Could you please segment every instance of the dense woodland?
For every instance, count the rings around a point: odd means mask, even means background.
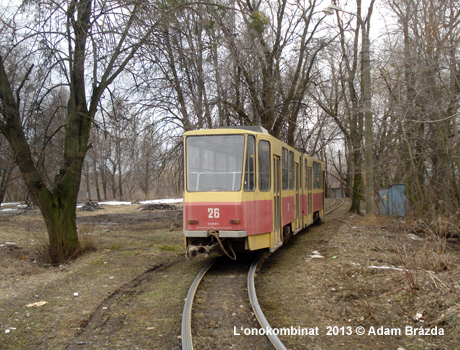
[[[371,174],[374,181],[374,192],[396,183],[406,184],[406,193],[416,214],[455,214],[460,200],[460,136],[458,132],[460,85],[460,3],[453,0],[359,0],[337,1],[330,17],[322,11],[331,4],[329,0],[273,1],[257,0],[191,1],[162,0],[158,1],[47,0],[39,1],[5,2],[0,6],[0,201],[27,201],[39,206],[50,233],[50,244],[62,250],[53,260],[73,254],[78,247],[75,225],[75,207],[77,200],[138,200],[182,195],[182,133],[188,130],[237,125],[262,125],[273,135],[302,151],[326,161],[330,186],[342,187],[353,199],[353,209],[357,213],[366,188],[365,135],[368,131],[373,161]],[[372,119],[372,131],[365,127],[366,111]],[[371,72],[370,85],[366,85],[366,62]]]

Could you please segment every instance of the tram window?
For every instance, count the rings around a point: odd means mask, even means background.
[[[290,190],[294,189],[295,177],[294,154],[294,152],[286,149],[282,147],[282,189],[285,190],[290,189]]]
[[[287,190],[289,186],[289,179],[288,160],[288,150],[284,148],[282,148],[282,188],[283,190]]]
[[[316,189],[322,189],[322,179],[321,164],[317,162],[313,162],[313,188]]]
[[[289,151],[289,153],[288,158],[289,156],[288,162],[289,180],[289,188],[290,190],[294,189],[295,181],[295,174],[294,157],[294,153],[293,151]]]
[[[254,136],[248,135],[247,141],[247,145],[246,162],[245,170],[244,191],[253,191],[255,188],[255,140]]]
[[[308,190],[308,168],[307,159],[305,159],[304,162],[305,166],[304,167],[305,171],[304,176],[305,186],[305,190]]]
[[[227,155],[221,152],[215,152],[215,155],[216,169],[220,169],[225,170],[227,169]],[[227,180],[226,176],[217,176],[215,179],[215,184],[217,188],[226,188],[227,186]]]
[[[214,169],[214,152],[211,150],[203,150],[202,157],[202,169],[205,170],[209,171]]]
[[[244,135],[208,135],[206,136],[190,136],[186,138],[187,176],[187,190],[194,192],[219,191],[239,191],[241,188],[241,181],[243,165],[244,143]]]
[[[270,177],[270,144],[268,141],[260,140],[258,147],[258,163],[259,185],[259,191],[269,191],[270,189],[271,178]]]

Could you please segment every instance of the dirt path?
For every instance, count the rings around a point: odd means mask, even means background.
[[[0,337],[1,347],[7,349],[127,349],[141,348],[154,349],[180,349],[180,316],[185,296],[194,276],[207,261],[201,260],[187,261],[184,256],[183,238],[181,229],[170,230],[178,215],[177,211],[140,212],[130,206],[79,214],[78,224],[82,240],[91,239],[99,249],[61,267],[43,267],[35,262],[36,252],[35,245],[45,233],[39,216],[8,216],[0,219],[0,262]],[[40,306],[27,306],[40,301]],[[7,246],[4,242],[13,243]]]
[[[181,349],[180,332],[180,326],[178,319],[182,309],[182,300],[176,297],[176,289],[183,290],[187,287],[188,278],[183,280],[181,271],[189,266],[189,262],[181,256],[165,264],[154,266],[109,295],[96,309],[90,318],[87,324],[82,325],[80,333],[65,347],[70,350],[85,349],[133,349],[137,348],[150,349]]]

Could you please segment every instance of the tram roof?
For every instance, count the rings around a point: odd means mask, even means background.
[[[225,134],[240,133],[244,133],[248,131],[254,133],[260,133],[268,135],[269,134],[267,130],[261,126],[233,126],[231,127],[221,127],[213,129],[204,129],[189,131],[184,134],[189,135],[197,134],[195,135],[212,134],[218,134],[220,133]]]

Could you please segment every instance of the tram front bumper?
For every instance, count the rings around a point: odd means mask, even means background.
[[[194,238],[203,237],[209,237],[211,234],[211,232],[218,235],[221,238],[240,238],[247,237],[247,231],[217,231],[211,230],[209,231],[184,231],[185,238],[186,237]]]

